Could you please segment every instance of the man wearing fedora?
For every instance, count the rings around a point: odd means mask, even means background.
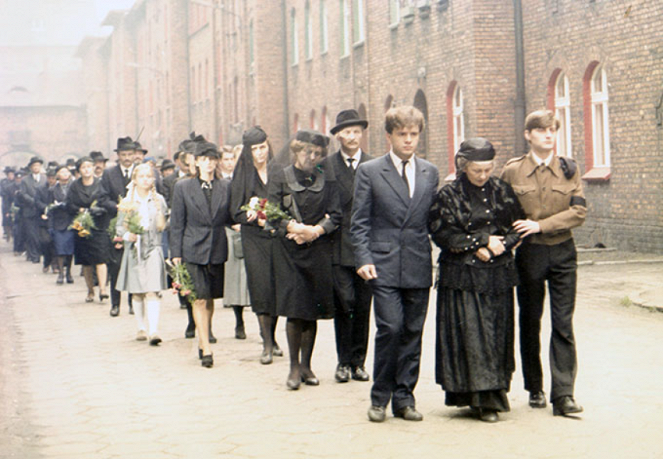
[[[17,195],[17,202],[21,210],[24,226],[25,238],[25,246],[27,254],[27,260],[35,264],[40,262],[40,251],[39,228],[42,213],[38,207],[37,197],[39,188],[46,186],[46,177],[40,172],[43,164],[43,159],[38,156],[34,156],[30,160],[27,166],[29,173],[22,179]]]
[[[369,381],[369,376],[364,367],[368,345],[370,306],[372,297],[370,285],[361,278],[356,272],[354,248],[350,235],[350,224],[352,208],[355,171],[359,165],[374,158],[361,150],[360,146],[364,132],[368,125],[368,121],[361,119],[357,111],[353,109],[339,111],[335,125],[330,131],[340,143],[340,149],[325,160],[325,167],[331,166],[337,179],[337,190],[342,209],[342,221],[339,229],[332,234],[333,248],[332,258],[335,306],[334,322],[338,363],[335,374],[335,380],[343,384],[351,379],[359,381]]]
[[[15,171],[12,167],[8,166],[4,168],[5,178],[0,183],[0,194],[2,198],[2,223],[5,240],[10,241],[12,236],[12,231],[13,219],[11,213],[11,208],[14,201],[14,197],[16,190]]]
[[[95,177],[101,178],[105,169],[108,158],[105,158],[102,152],[98,151],[91,151],[89,157],[93,160],[94,168],[94,173]]]
[[[120,201],[126,194],[126,186],[130,183],[134,167],[134,159],[136,155],[138,146],[130,137],[125,137],[117,139],[117,148],[114,150],[117,154],[117,166],[104,170],[101,180],[102,192],[103,198],[99,205],[104,207],[114,217],[117,213],[117,206]],[[111,282],[111,306],[110,315],[114,317],[118,316],[120,309],[121,293],[116,289],[116,285],[123,253],[123,244],[114,244],[109,258],[108,269]],[[129,298],[129,313],[132,313],[131,303]]]

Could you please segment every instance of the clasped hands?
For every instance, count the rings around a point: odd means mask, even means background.
[[[299,245],[312,242],[319,238],[324,233],[324,229],[319,225],[312,226],[297,222],[293,220],[288,224],[286,238],[294,241]]]
[[[264,227],[266,223],[266,219],[264,219],[258,218],[258,215],[256,211],[252,210],[247,210],[246,213],[247,217],[247,221],[250,222],[257,220],[257,224],[261,227]]]
[[[504,253],[506,249],[503,242],[504,238],[503,236],[495,236],[491,235],[487,246],[479,248],[476,253],[477,258],[484,262],[488,262],[494,255],[496,257]]]

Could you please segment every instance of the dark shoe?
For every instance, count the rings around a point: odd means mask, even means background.
[[[72,284],[74,283],[74,279],[73,278],[69,272],[67,272],[66,276],[66,280],[67,284]]]
[[[271,364],[273,361],[273,351],[269,352],[271,351],[264,349],[261,356],[260,361],[261,364],[266,365]]]
[[[94,295],[92,294],[88,294],[88,295],[85,299],[85,301],[86,303],[90,303],[94,301]]]
[[[335,374],[335,378],[337,382],[341,383],[345,383],[349,381],[350,377],[350,370],[349,366],[340,364],[337,367]]]
[[[60,272],[56,281],[57,286],[58,285],[60,285],[64,284],[64,276],[62,272]]]
[[[386,417],[386,412],[385,407],[372,405],[369,409],[367,414],[370,421],[380,423],[385,421]]]
[[[187,309],[187,305],[186,303],[182,304],[181,302],[180,307],[180,309],[186,310]]]
[[[157,335],[152,335],[149,340],[149,344],[152,346],[158,346],[162,341],[162,339]]]
[[[213,344],[217,343],[217,339],[210,331],[209,336],[209,343]]]
[[[545,408],[547,405],[545,395],[543,391],[538,391],[536,392],[530,392],[529,399],[529,406],[533,408]]]
[[[185,332],[185,338],[190,339],[195,337],[195,324],[189,324],[186,329]]]
[[[277,357],[281,357],[285,354],[284,353],[283,351],[279,346],[275,341],[273,349],[273,355]]]
[[[361,367],[355,367],[352,371],[352,379],[358,381],[368,381],[370,378],[368,373]]]
[[[246,339],[246,335],[244,326],[239,326],[235,328],[235,338],[239,340],[244,340]]]
[[[295,379],[289,378],[288,379],[286,383],[288,389],[293,390],[298,390],[300,387],[300,383],[299,379]]]
[[[311,375],[307,376],[302,375],[301,378],[302,382],[306,385],[313,386],[317,386],[320,384],[319,380],[315,375],[311,373]]]
[[[203,355],[201,361],[201,365],[206,368],[211,368],[213,365],[213,358],[212,354],[208,355]]]
[[[499,418],[497,412],[494,410],[484,409],[480,409],[479,412],[479,419],[484,422],[490,423],[494,423],[498,422]]]
[[[42,271],[44,274],[48,274],[50,269],[49,266],[44,266],[42,269]]]
[[[566,416],[572,414],[579,413],[583,412],[583,408],[575,402],[572,396],[562,396],[553,401],[553,416]]]
[[[130,304],[128,307],[128,314],[133,315],[134,315],[134,310],[132,305]]]
[[[119,306],[117,305],[113,305],[110,310],[110,315],[111,317],[115,317],[119,315]]]
[[[198,354],[199,360],[202,360],[203,354],[203,353],[202,349],[198,348]]]
[[[110,297],[109,296],[108,294],[102,294],[100,291],[99,295],[99,299],[101,303],[102,302]]]
[[[417,411],[414,407],[407,406],[395,412],[394,415],[395,417],[399,417],[405,420],[412,421],[423,421],[423,415]]]

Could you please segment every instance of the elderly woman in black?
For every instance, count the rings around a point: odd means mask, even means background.
[[[256,125],[245,132],[242,141],[242,150],[234,172],[231,188],[231,207],[235,221],[241,224],[241,239],[251,306],[253,311],[257,316],[263,341],[263,352],[260,360],[262,364],[272,364],[273,355],[282,356],[282,352],[275,340],[275,330],[277,321],[272,260],[273,235],[264,229],[266,221],[258,218],[256,211],[241,209],[255,197],[263,199],[268,197],[268,164],[272,158],[271,148],[265,132]]]
[[[111,248],[111,243],[108,228],[111,218],[105,209],[96,205],[102,197],[102,189],[100,179],[94,176],[94,161],[89,157],[82,157],[76,163],[76,167],[81,177],[72,183],[68,190],[65,202],[69,212],[75,215],[79,212],[87,211],[92,217],[95,226],[88,236],[82,237],[80,232],[75,235],[74,256],[75,265],[83,265],[83,272],[88,291],[85,302],[92,302],[94,298],[94,287],[93,268],[96,272],[99,288],[99,300],[103,301],[109,297],[106,292],[108,255]]]
[[[511,249],[519,243],[519,235],[511,229],[512,223],[523,217],[523,212],[511,187],[496,177],[491,177],[495,152],[493,147],[486,139],[474,138],[463,141],[456,156],[457,179],[439,191],[430,212],[430,229],[435,243],[440,247],[437,313],[436,380],[446,392],[446,406],[469,406],[478,413],[480,420],[487,422],[497,422],[499,412],[510,411],[507,395],[514,369],[514,323],[513,288],[518,281]]]
[[[292,164],[274,172],[269,184],[269,201],[279,205],[293,218],[280,220],[274,245],[274,264],[277,310],[278,315],[287,317],[287,336],[290,355],[290,371],[287,381],[288,388],[295,390],[300,387],[300,382],[310,385],[318,385],[319,381],[311,369],[311,359],[317,331],[316,319],[331,319],[333,315],[332,256],[332,241],[328,235],[337,227],[341,219],[340,205],[332,171],[321,169],[320,164],[326,155],[329,138],[314,130],[299,130],[286,147]]]
[[[66,165],[62,165],[57,168],[56,175],[58,182],[55,186],[48,190],[48,202],[50,206],[47,214],[49,231],[52,236],[55,254],[55,263],[59,270],[59,274],[55,284],[62,285],[66,277],[66,282],[70,284],[75,282],[71,273],[71,267],[74,250],[75,231],[68,228],[75,216],[66,208],[65,201],[68,190],[73,180],[70,172]]]

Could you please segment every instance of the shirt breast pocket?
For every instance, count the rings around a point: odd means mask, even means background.
[[[555,184],[551,186],[552,191],[553,207],[553,212],[558,212],[566,209],[570,207],[571,199],[574,188],[573,184],[569,183],[565,184]]]
[[[536,198],[536,186],[532,185],[511,185],[521,205],[529,215],[531,208],[537,205]]]

